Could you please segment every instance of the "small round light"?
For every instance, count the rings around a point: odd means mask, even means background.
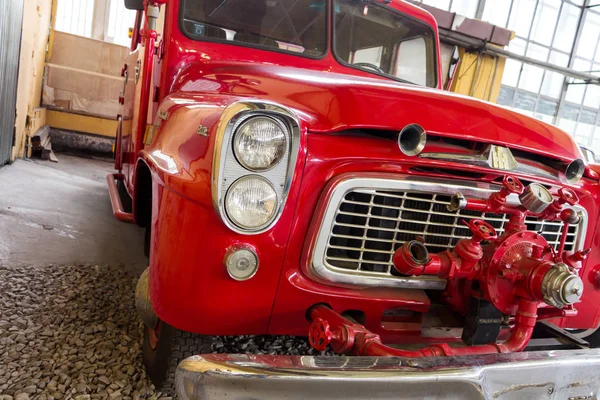
[[[287,151],[288,143],[287,127],[281,122],[274,118],[263,116],[259,116],[250,118],[240,125],[235,134],[233,146],[235,156],[239,163],[247,169],[255,172],[266,171],[276,166],[284,157]]]
[[[228,250],[225,256],[224,263],[231,278],[238,281],[243,281],[252,278],[256,273],[258,269],[259,263],[258,257],[254,250],[249,247],[242,247],[234,246]]]
[[[257,230],[266,226],[275,218],[278,208],[278,198],[274,188],[267,180],[259,176],[253,175],[240,178],[232,184],[227,193],[225,200],[225,207],[227,214],[232,222],[239,227],[248,230]]]

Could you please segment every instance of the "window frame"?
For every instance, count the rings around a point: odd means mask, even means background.
[[[332,11],[330,19],[332,36],[331,37],[331,52],[335,60],[340,64],[351,69],[371,74],[402,83],[407,84],[434,89],[438,88],[438,83],[439,79],[438,72],[438,48],[437,37],[432,26],[425,22],[391,7],[377,3],[371,0],[365,0],[369,4],[390,11],[400,16],[411,20],[422,25],[429,30],[432,36],[432,48],[433,56],[432,60],[433,68],[433,74],[434,78],[431,86],[429,85],[420,85],[395,76],[390,74],[383,73],[376,71],[357,67],[344,61],[337,55],[336,48],[336,38],[335,15]],[[396,60],[398,48],[401,42],[398,42],[394,47],[394,51],[393,60]],[[331,7],[334,7],[335,0],[330,0]]]
[[[192,37],[184,27],[185,7],[185,2],[191,0],[180,0],[179,4],[178,27],[181,33],[187,38],[195,42],[205,42],[228,45],[267,51],[275,53],[289,55],[314,60],[321,60],[327,57],[330,51],[329,35],[330,27],[326,25],[325,34],[326,38],[325,43],[326,44],[321,55],[317,56],[280,49],[276,49],[272,47],[238,41],[205,37],[200,39],[195,37]],[[325,22],[329,21],[329,15],[331,12],[331,0],[326,0],[327,4],[325,11]]]

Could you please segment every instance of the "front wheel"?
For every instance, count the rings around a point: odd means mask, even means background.
[[[163,393],[169,396],[175,396],[175,374],[178,364],[183,360],[194,355],[211,353],[213,336],[198,335],[176,329],[161,321],[155,331],[144,325],[143,358],[147,373],[155,387]]]

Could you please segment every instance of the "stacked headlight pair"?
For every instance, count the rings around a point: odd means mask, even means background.
[[[247,118],[234,130],[232,143],[234,156],[238,163],[250,173],[236,180],[228,189],[225,198],[225,210],[231,222],[243,230],[256,231],[269,225],[275,218],[279,209],[279,202],[278,195],[271,181],[264,176],[265,173],[277,167],[288,155],[290,146],[290,130],[279,118],[265,115],[259,115]]]

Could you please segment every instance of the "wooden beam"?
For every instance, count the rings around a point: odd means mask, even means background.
[[[92,134],[110,138],[116,138],[117,122],[118,121],[109,119],[70,113],[54,110],[47,110],[46,123],[53,128]]]

